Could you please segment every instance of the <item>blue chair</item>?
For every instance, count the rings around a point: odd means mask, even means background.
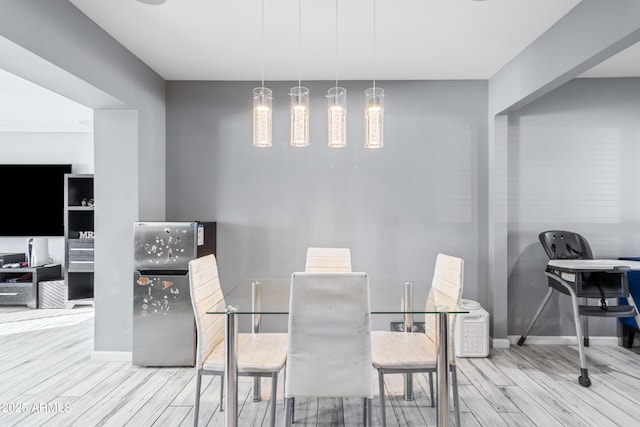
[[[630,348],[633,346],[633,342],[636,332],[640,332],[638,325],[634,317],[621,317],[619,320],[622,326],[623,344],[626,348]],[[627,273],[629,292],[635,301],[640,301],[640,271],[631,271]],[[640,261],[640,257],[621,257],[620,260],[625,260]],[[625,298],[619,298],[619,304],[628,304],[627,299]]]

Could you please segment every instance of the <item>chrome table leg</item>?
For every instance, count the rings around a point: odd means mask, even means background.
[[[237,427],[237,402],[238,398],[237,383],[237,341],[238,337],[237,322],[237,307],[229,306],[226,309],[225,336],[225,392],[226,396],[225,405],[225,427]]]
[[[404,283],[404,305],[403,309],[405,313],[404,316],[404,322],[405,332],[412,332],[413,326],[413,320],[411,311],[413,310],[413,292],[414,284],[411,280]],[[414,401],[413,386],[413,373],[404,373],[404,400],[409,401]]]
[[[446,312],[439,312],[436,318],[437,341],[437,382],[438,386],[437,411],[437,423],[438,427],[449,427],[449,383],[448,376],[450,368],[449,359],[449,350],[448,341],[449,343],[448,318],[449,314]]]
[[[261,319],[260,315],[261,303],[261,283],[255,280],[252,284],[252,333],[259,333],[260,329],[260,323]],[[253,401],[257,402],[261,400],[261,377],[253,377]]]

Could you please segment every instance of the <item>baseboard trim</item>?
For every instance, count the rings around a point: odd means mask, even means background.
[[[132,362],[132,352],[103,351],[93,351],[91,355],[91,360],[94,361],[117,362]]]
[[[576,336],[528,336],[526,339],[525,344],[530,345],[577,345],[577,341]],[[619,337],[611,336],[589,336],[589,343],[595,345],[606,345],[617,346],[621,345],[621,340]],[[508,336],[508,341],[513,345],[517,345],[517,344],[521,336]]]
[[[491,347],[496,348],[509,348],[510,346],[510,340],[508,339],[499,339],[491,338]]]

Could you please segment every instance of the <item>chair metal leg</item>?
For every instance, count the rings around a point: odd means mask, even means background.
[[[571,292],[571,296],[574,313],[574,320],[576,328],[576,333],[580,360],[581,374],[578,379],[580,384],[586,387],[591,386],[591,381],[588,376],[588,371],[586,367],[586,360],[584,348],[584,342],[579,338],[584,335],[582,335],[581,325],[581,321],[579,313],[577,298],[574,292]]]
[[[623,324],[622,327],[622,336],[623,346],[627,348],[632,348],[635,335],[635,329],[627,324]]]
[[[196,387],[196,397],[195,401],[194,410],[193,423],[194,427],[197,427],[199,418],[199,405],[200,401],[201,385],[202,373],[200,369],[199,368],[197,372]]]
[[[459,397],[458,392],[457,369],[455,365],[451,365],[451,372],[452,388],[454,401],[454,405],[455,417],[456,427],[461,427],[460,418]]]
[[[403,399],[407,401],[413,401],[414,399],[413,386],[413,374],[411,373],[405,373],[404,375],[403,373],[404,379],[404,390]]]
[[[429,376],[429,384],[430,392],[431,406],[432,408],[435,407],[434,393],[433,380],[433,371],[430,371],[428,372]]]
[[[277,398],[277,379],[278,373],[274,372],[271,379],[272,385],[271,383],[270,412],[270,426],[275,427],[276,414]]]
[[[578,379],[580,384],[585,387],[589,387],[591,385],[591,381],[588,376],[588,370],[586,366],[586,360],[583,342],[580,338],[583,336],[582,331],[580,315],[579,316],[578,298],[572,286],[567,283],[564,279],[550,272],[544,272],[547,276],[553,279],[567,289],[571,297],[572,305],[574,313],[574,319],[580,360],[581,374]]]
[[[583,341],[584,347],[589,347],[589,321],[588,316],[583,316],[584,318],[584,322],[583,335],[582,339]],[[588,306],[589,302],[588,298],[583,298],[583,305]]]
[[[636,326],[640,328],[640,311],[639,311],[632,294],[631,295],[630,291],[627,297],[628,304],[629,304],[635,308],[635,313],[634,317],[636,322]],[[631,345],[632,343],[633,339],[633,335],[631,338]]]
[[[382,427],[386,427],[386,419],[385,398],[385,394],[384,373],[380,370],[378,371],[379,385],[379,391],[380,401],[381,413]]]
[[[370,426],[370,424],[367,424],[367,399],[363,397],[362,412],[363,426],[366,427]]]
[[[363,419],[364,427],[371,427],[372,425],[372,399],[367,398],[363,398]]]
[[[221,375],[220,378],[221,383],[220,386],[220,399],[219,397],[220,410],[221,412],[224,411],[224,375]]]
[[[547,304],[554,290],[552,287],[549,287],[547,293],[532,320],[524,332],[519,339],[517,344],[522,347],[527,337],[540,315]]]
[[[255,376],[254,378],[253,376],[252,398],[253,402],[259,402],[261,399],[261,379],[263,379],[259,376]]]
[[[293,420],[292,402],[293,398],[285,398],[285,427],[291,427]]]

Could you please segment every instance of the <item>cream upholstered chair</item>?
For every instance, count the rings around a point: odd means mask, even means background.
[[[300,273],[292,273],[288,329],[289,336],[285,380],[285,425],[290,427],[294,417],[294,399],[300,397],[336,397],[363,398],[363,425],[371,425],[371,404],[373,396],[373,374],[371,354],[371,333],[369,280],[365,273]]]
[[[437,354],[435,314],[425,314],[425,333],[419,332],[407,332],[373,331],[372,336],[372,351],[373,367],[378,370],[381,413],[383,426],[386,426],[384,374],[413,373],[428,372],[430,376],[431,397],[433,406],[433,394],[432,373],[436,372],[437,360]],[[443,254],[438,254],[435,265],[435,269],[430,290],[427,298],[426,311],[433,311],[436,306],[456,307],[459,303],[462,294],[464,270],[464,259]],[[450,315],[449,329],[450,345],[449,351],[451,368],[451,375],[456,421],[456,426],[460,426],[460,422],[455,355],[453,343],[455,315]]]
[[[311,247],[307,249],[305,268],[305,272],[352,272],[351,255],[350,248]]]
[[[225,347],[224,342],[225,314],[207,314],[207,311],[223,312],[226,306],[219,279],[216,259],[214,255],[205,255],[189,262],[189,278],[192,304],[196,321],[197,341],[196,367],[197,371],[196,396],[194,411],[194,427],[198,422],[202,375],[220,375],[222,384],[224,376]],[[237,367],[239,376],[272,377],[270,414],[271,418],[271,427],[275,426],[275,418],[277,379],[278,374],[285,367],[287,347],[287,333],[238,333]],[[222,410],[222,385],[219,404]]]

